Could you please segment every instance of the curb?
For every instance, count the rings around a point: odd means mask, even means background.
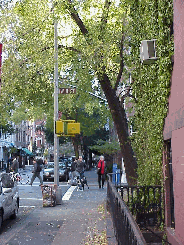
[[[118,242],[117,242],[114,230],[112,218],[110,213],[107,208],[107,203],[106,201],[105,207],[106,223],[106,228],[107,244],[110,245],[118,245]]]

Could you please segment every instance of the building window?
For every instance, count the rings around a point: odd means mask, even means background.
[[[18,143],[18,129],[16,127],[16,140]]]
[[[26,142],[26,134],[24,130],[23,133],[23,142]]]
[[[18,132],[18,142],[21,142],[21,133],[19,129]]]
[[[168,143],[169,157],[169,176],[170,184],[169,182],[170,186],[170,204],[171,220],[171,227],[174,228],[175,228],[175,224],[174,209],[174,195],[173,180],[173,174],[172,159],[172,154],[171,141],[170,139]]]
[[[37,140],[37,147],[40,148],[41,148],[41,140],[39,140],[41,139]]]

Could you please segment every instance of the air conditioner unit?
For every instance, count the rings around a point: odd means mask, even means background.
[[[142,64],[153,64],[158,58],[156,56],[156,39],[151,39],[153,40],[144,40],[141,42],[140,51],[140,56]]]

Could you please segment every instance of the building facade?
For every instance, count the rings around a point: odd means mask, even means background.
[[[174,27],[174,61],[171,85],[171,91],[169,99],[169,107],[168,114],[165,120],[164,132],[163,133],[165,144],[165,148],[163,157],[165,184],[165,220],[168,238],[169,242],[173,245],[180,244],[184,244],[184,183],[184,0],[174,0],[174,22],[173,20]]]
[[[16,156],[19,162],[19,167],[22,167],[28,164],[32,164],[32,158],[35,154],[35,156],[43,157],[43,156],[45,149],[48,149],[48,145],[45,139],[45,135],[44,130],[45,120],[39,121],[41,120],[37,120],[33,121],[23,121],[18,125],[11,123],[12,127],[15,131],[12,133],[4,133],[1,129],[0,136],[0,168],[6,168],[7,166],[8,161],[9,157],[10,159]]]

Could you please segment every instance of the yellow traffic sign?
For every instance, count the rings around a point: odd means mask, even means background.
[[[80,123],[68,123],[67,126],[67,134],[69,135],[73,134],[71,135],[75,134],[79,134],[80,132]]]
[[[75,120],[60,120],[55,122],[56,126],[55,127],[55,133],[59,136],[70,136],[74,137],[76,134],[80,134],[80,123],[76,123]]]
[[[55,124],[56,124],[55,127],[55,133],[58,134],[64,134],[64,123],[61,119],[60,121],[56,121]]]

